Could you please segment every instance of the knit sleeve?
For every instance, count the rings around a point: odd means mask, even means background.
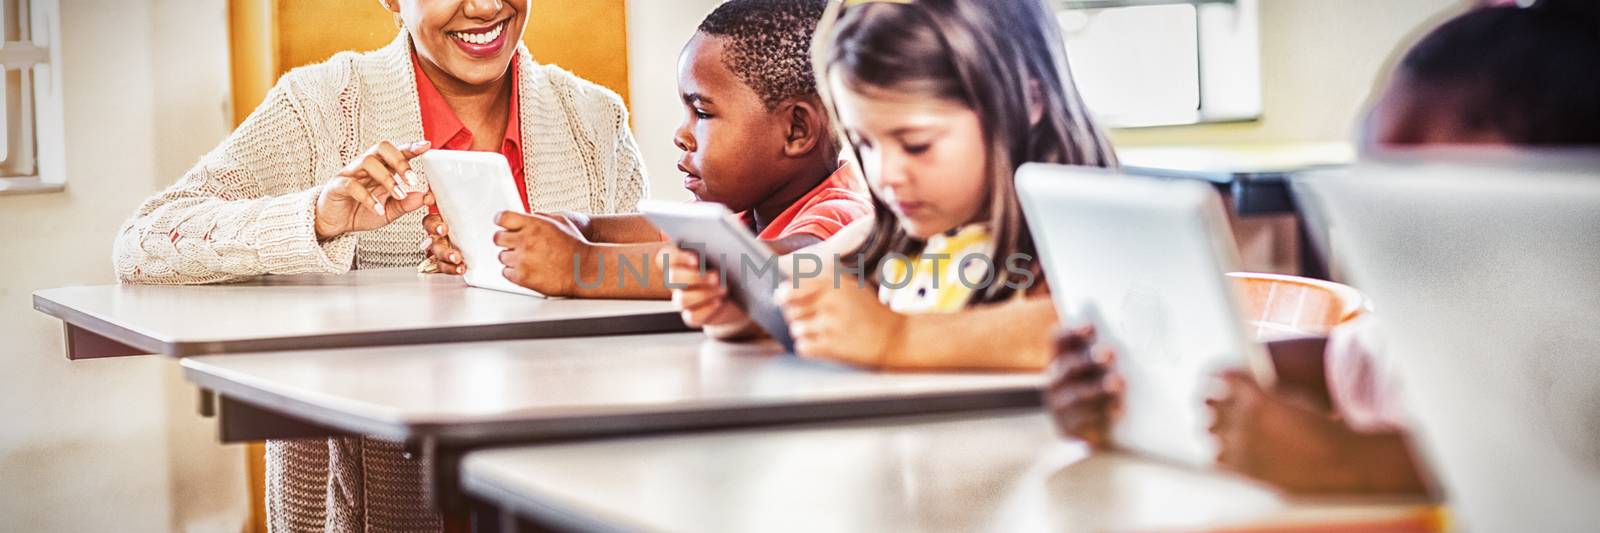
[[[641,155],[631,129],[628,112],[619,99],[614,104],[615,127],[615,146],[612,157],[616,178],[615,213],[632,213],[637,212],[639,202],[649,196],[649,182],[645,173]]]
[[[586,124],[584,128],[596,150],[600,166],[599,171],[605,176],[603,190],[598,191],[605,199],[595,206],[599,213],[619,214],[637,212],[638,203],[649,196],[648,182],[641,156],[630,126],[629,112],[621,96],[609,89],[562,71],[562,80],[570,85],[576,96],[578,106]]]
[[[145,201],[121,228],[114,242],[113,261],[118,278],[125,282],[161,284],[198,284],[224,282],[262,274],[337,273],[349,270],[355,251],[355,236],[347,235],[320,244],[314,232],[314,215],[320,177],[314,176],[317,135],[307,121],[312,117],[295,101],[292,76],[285,76],[246,121],[175,184]]]
[[[589,192],[589,207],[595,214],[621,214],[637,212],[638,203],[649,196],[648,180],[637,144],[631,130],[628,110],[620,95],[610,89],[581,78],[558,67],[546,66],[544,71],[549,88],[561,96],[560,103],[575,120],[574,131],[579,136],[580,154],[592,175]]]

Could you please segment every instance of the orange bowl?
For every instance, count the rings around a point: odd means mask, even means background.
[[[1360,315],[1366,306],[1366,297],[1353,287],[1333,282],[1295,276],[1259,273],[1229,273],[1240,295],[1247,322],[1253,329],[1257,340],[1268,341],[1294,337],[1325,336],[1335,327]]]

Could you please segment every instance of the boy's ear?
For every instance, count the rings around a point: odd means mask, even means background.
[[[819,103],[811,99],[796,99],[785,103],[781,111],[786,122],[784,155],[793,158],[803,157],[812,153],[821,143],[826,142],[830,134],[823,111]]]

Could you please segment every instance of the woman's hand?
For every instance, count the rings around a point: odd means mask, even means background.
[[[323,186],[315,206],[314,227],[319,240],[331,239],[348,233],[378,229],[424,205],[423,191],[416,190],[417,182],[409,161],[430,149],[429,142],[422,141],[398,147],[385,140],[356,158],[340,171],[338,175]]]
[[[575,228],[563,218],[541,214],[531,215],[507,211],[499,214],[494,222],[503,229],[494,235],[494,243],[504,249],[498,256],[504,268],[502,273],[508,280],[546,295],[567,297],[576,294],[577,276],[582,274],[583,266],[594,263],[591,246]]]
[[[1063,329],[1057,338],[1055,357],[1048,370],[1049,380],[1044,395],[1045,404],[1061,433],[1065,436],[1082,440],[1097,448],[1110,446],[1111,426],[1120,415],[1124,382],[1114,369],[1115,353],[1108,346],[1096,346],[1096,334],[1093,325],[1080,327]]]
[[[421,247],[427,257],[437,265],[439,273],[458,275],[465,274],[466,267],[459,249],[455,247],[449,237],[447,225],[439,214],[430,214],[423,218],[423,225],[427,233],[421,243]]]
[[[672,288],[672,301],[680,311],[685,324],[692,328],[730,328],[751,322],[749,315],[732,300],[716,269],[703,267],[700,257],[691,251],[674,248],[667,251],[668,279]]]
[[[904,337],[907,317],[894,311],[880,301],[875,291],[863,285],[852,275],[838,275],[838,286],[834,286],[835,277],[830,271],[820,275],[796,279],[779,287],[776,296],[788,322],[797,354],[804,357],[827,359],[855,366],[874,369],[892,366],[887,358],[905,346]]]

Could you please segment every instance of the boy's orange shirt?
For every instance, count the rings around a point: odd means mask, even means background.
[[[840,167],[832,175],[791,205],[769,223],[758,235],[759,239],[771,241],[798,235],[809,235],[825,240],[855,220],[870,216],[873,212],[871,200],[853,166],[847,162],[841,162]],[[753,213],[745,212],[740,215],[745,224],[754,226]]]

